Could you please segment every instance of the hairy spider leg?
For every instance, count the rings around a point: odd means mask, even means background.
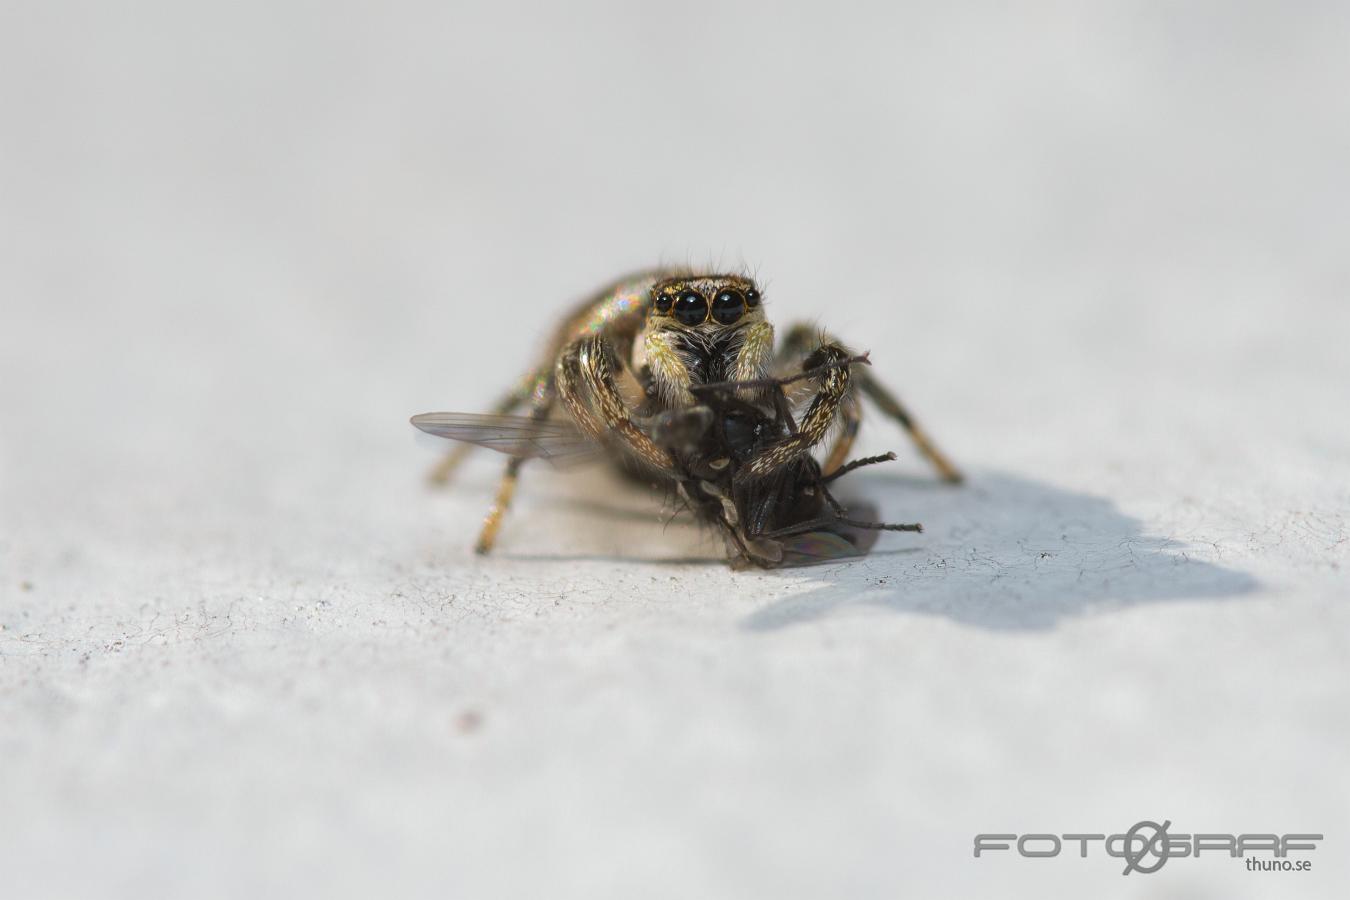
[[[935,444],[898,397],[884,386],[869,371],[859,370],[854,373],[858,389],[874,403],[880,411],[900,424],[907,432],[918,450],[929,462],[945,482],[958,483],[964,480],[961,472]],[[788,330],[778,355],[780,364],[809,351],[815,343],[824,345],[838,342],[809,324],[799,323]],[[827,476],[839,468],[851,449],[861,421],[861,408],[853,397],[854,412],[843,411],[844,427],[828,457],[824,472]],[[855,415],[857,420],[850,424],[849,415]]]
[[[494,546],[504,518],[512,502],[521,468],[525,461],[525,457],[512,457],[507,463],[493,502],[484,518],[483,525],[474,549],[478,554],[488,554]],[[534,392],[530,415],[536,422],[549,418],[557,400],[556,386],[552,374],[546,374],[542,378]]]
[[[548,377],[549,373],[547,367],[541,367],[523,377],[490,408],[490,413],[497,415],[509,415],[526,403]],[[431,470],[427,477],[428,483],[436,487],[442,487],[447,484],[475,446],[469,443],[456,443]]]

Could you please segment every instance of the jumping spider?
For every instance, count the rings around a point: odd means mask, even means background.
[[[803,324],[792,328],[775,351],[773,327],[765,316],[761,291],[750,277],[657,270],[622,279],[597,292],[559,326],[542,364],[519,381],[488,414],[430,413],[413,417],[412,423],[425,432],[461,442],[432,473],[433,483],[444,483],[472,445],[485,446],[511,456],[475,547],[480,554],[491,551],[525,460],[536,457],[563,464],[604,454],[629,472],[672,488],[697,518],[722,533],[732,565],[768,567],[860,554],[860,531],[921,531],[919,524],[896,525],[852,519],[830,492],[829,483],[858,467],[896,458],[894,453],[846,462],[861,423],[860,394],[902,425],[944,481],[959,482],[962,476],[931,442],[895,396],[869,375],[866,356],[855,355],[833,338]],[[833,440],[822,463],[810,454],[833,433]],[[528,404],[528,417],[511,415]]]

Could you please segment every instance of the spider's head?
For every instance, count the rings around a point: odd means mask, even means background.
[[[651,288],[652,302],[649,314],[649,324],[656,327],[699,332],[706,335],[741,328],[752,322],[764,320],[760,292],[752,279],[737,275],[675,276],[658,282]]]

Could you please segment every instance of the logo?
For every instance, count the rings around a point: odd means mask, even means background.
[[[1303,833],[1277,834],[1272,833],[1232,834],[1215,833],[1177,834],[1169,832],[1173,822],[1169,819],[1160,823],[1143,819],[1124,832],[1114,834],[1090,833],[976,834],[974,840],[974,856],[980,858],[991,851],[1013,851],[1025,858],[1054,858],[1075,845],[1080,857],[1087,858],[1100,841],[1100,852],[1123,861],[1122,876],[1133,873],[1150,874],[1160,871],[1172,858],[1198,858],[1202,855],[1242,858],[1249,854],[1268,853],[1273,855],[1277,864],[1248,865],[1248,870],[1308,871],[1313,866],[1310,860],[1288,860],[1290,852],[1313,852],[1324,835]]]

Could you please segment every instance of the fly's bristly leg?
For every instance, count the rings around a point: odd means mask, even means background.
[[[828,516],[804,521],[760,534],[754,537],[773,539],[828,528],[840,524],[863,530],[922,533],[924,529],[920,523],[883,523],[858,520],[836,516]]]
[[[854,373],[858,389],[883,413],[897,422],[907,431],[919,452],[927,459],[944,481],[955,484],[963,481],[963,475],[944,453],[940,451],[896,395],[884,387],[868,371],[860,370]],[[788,330],[779,353],[780,364],[784,361],[810,351],[814,343],[825,345],[837,342],[811,325],[799,324]],[[851,427],[847,418],[838,442],[847,444],[841,452],[837,446],[829,454],[824,471],[827,475],[837,469],[850,449],[857,430],[856,424]]]
[[[830,491],[827,486],[829,479],[821,479],[818,486],[835,517],[836,522],[860,529],[913,532],[923,532],[921,523],[905,523],[901,524],[864,521],[850,518],[846,509]],[[857,461],[857,465],[865,465],[894,459],[894,453],[883,456]]]
[[[851,472],[863,467],[893,461],[899,457],[893,451],[880,455],[852,460],[840,466],[822,478],[822,484],[826,484],[834,481]]]

